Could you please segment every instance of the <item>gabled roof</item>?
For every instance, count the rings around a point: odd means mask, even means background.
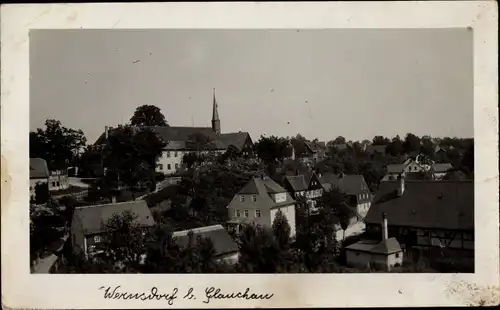
[[[166,125],[168,126],[154,126],[149,128],[156,132],[161,139],[167,143],[166,150],[185,150],[194,148],[192,143],[189,141],[192,135],[197,134],[201,134],[207,136],[212,142],[206,147],[209,149],[226,150],[229,146],[233,146],[240,151],[242,150],[249,135],[249,132],[241,132],[217,134],[211,127],[175,127]],[[96,140],[96,144],[100,144],[104,143],[105,137],[105,132]],[[108,131],[108,135],[112,135],[114,131],[119,128],[113,128]]]
[[[331,173],[326,173],[321,176],[320,180],[323,185],[327,190],[333,188],[337,188],[343,192],[348,195],[355,195],[369,191],[368,187],[363,176],[361,175],[338,175]]]
[[[226,149],[230,146],[234,146],[238,151],[242,151],[245,145],[245,143],[249,138],[251,142],[251,140],[250,136],[248,132],[237,132],[233,133],[223,133],[217,136],[215,139],[224,149]]]
[[[104,226],[111,217],[115,214],[121,215],[124,211],[128,210],[137,216],[136,220],[140,226],[148,227],[154,225],[153,217],[145,200],[137,200],[127,202],[77,207],[74,212],[72,225],[80,225],[84,235],[95,234],[103,232]]]
[[[303,175],[296,175],[294,176],[285,176],[285,182],[286,182],[290,185],[291,189],[295,192],[303,191],[308,189],[308,185]]]
[[[433,164],[431,168],[433,172],[438,172],[438,173],[442,172],[446,172],[454,167],[452,165],[451,163],[436,163],[438,164]]]
[[[189,243],[189,232],[192,231],[193,233],[193,242],[196,246],[197,238],[199,236],[210,239],[212,241],[215,251],[216,256],[228,254],[238,252],[239,249],[238,246],[221,224],[220,225],[207,226],[188,230],[174,232],[172,236],[176,241],[179,246],[183,247],[187,247]]]
[[[400,245],[396,238],[390,238],[381,241],[363,240],[357,242],[346,247],[346,249],[365,252],[377,254],[382,254],[389,255],[393,253],[401,252],[402,250]]]
[[[39,178],[48,178],[49,176],[49,172],[48,168],[47,163],[44,159],[40,158],[30,158],[30,179]]]
[[[326,146],[325,142],[309,141],[304,141],[304,142],[306,146],[311,152],[315,153],[317,152],[326,150]]]
[[[365,223],[376,224],[382,223],[382,213],[386,213],[390,225],[399,226],[461,230],[469,230],[474,229],[474,185],[473,181],[436,181],[421,180],[417,181],[405,181],[405,187],[403,195],[398,197],[397,192],[400,182],[387,181],[381,183],[365,219]]]
[[[259,208],[259,207],[263,209],[268,208],[272,209],[276,207],[288,205],[296,202],[285,189],[269,177],[264,177],[262,178],[254,178],[249,181],[233,198],[230,205],[239,207],[243,207],[245,204],[250,203]],[[277,193],[284,193],[286,196],[286,200],[283,202],[276,203],[274,199],[270,196]],[[247,201],[241,202],[238,197],[241,195],[255,195],[256,201]]]

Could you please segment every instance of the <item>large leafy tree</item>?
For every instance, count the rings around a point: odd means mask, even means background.
[[[86,139],[81,129],[73,129],[62,126],[60,121],[52,119],[48,119],[45,123],[45,129],[38,128],[36,131],[30,132],[30,157],[32,158],[36,157],[45,159],[50,169],[55,169],[66,168],[69,164],[85,145]]]
[[[104,165],[108,170],[108,175],[113,177],[115,182],[122,182],[130,186],[135,186],[144,181],[154,184],[155,173],[154,172],[157,160],[161,155],[167,143],[161,139],[151,130],[147,128],[138,128],[130,126],[126,126],[115,129],[108,139],[103,152],[103,159]]]
[[[255,147],[258,157],[262,160],[266,162],[271,163],[278,161],[282,162],[284,158],[291,155],[291,150],[289,140],[285,139],[287,138],[273,136],[267,137],[261,136],[261,138],[255,143]]]
[[[390,141],[388,138],[378,135],[380,136],[375,136],[372,141],[373,145],[386,145],[391,142]]]
[[[135,109],[134,115],[130,118],[131,125],[136,126],[166,126],[167,124],[165,117],[162,113],[160,108],[153,105],[143,105]]]
[[[305,156],[306,154],[307,156],[307,148],[305,143],[307,142],[306,138],[299,134],[296,135],[296,136],[290,139],[290,142],[293,147],[295,152],[295,156],[300,158]]]
[[[404,142],[403,143],[403,148],[406,153],[410,153],[415,151],[419,151],[421,148],[420,142],[420,138],[417,136],[411,133],[408,133],[405,138]]]
[[[282,250],[288,250],[291,240],[291,228],[288,221],[286,217],[281,210],[278,210],[273,221],[272,226],[272,230],[275,237],[279,245]]]

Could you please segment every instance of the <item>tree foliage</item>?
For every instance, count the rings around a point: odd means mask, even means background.
[[[134,115],[130,118],[131,125],[136,126],[166,126],[167,124],[165,117],[162,113],[160,108],[153,105],[143,105],[135,109]]]
[[[103,161],[104,165],[108,170],[107,174],[109,182],[122,182],[127,185],[134,186],[144,182],[154,186],[154,175],[157,160],[163,152],[166,142],[162,140],[151,130],[147,128],[139,128],[128,126],[123,126],[114,131],[109,137],[103,151]]]
[[[82,130],[63,127],[60,121],[52,119],[48,119],[45,123],[45,129],[39,128],[35,131],[30,132],[30,158],[41,158],[46,159],[49,169],[58,169],[65,168],[70,164],[81,149],[85,146],[86,140]]]
[[[255,147],[258,157],[262,160],[266,162],[272,163],[277,161],[282,162],[285,157],[291,156],[291,149],[289,141],[285,138],[273,136],[267,137],[261,136],[260,140],[255,143]]]

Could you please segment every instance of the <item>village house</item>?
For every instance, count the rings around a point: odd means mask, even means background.
[[[200,237],[210,239],[214,247],[216,260],[220,261],[224,261],[231,264],[234,264],[238,262],[239,254],[239,250],[238,246],[226,230],[222,225],[213,225],[211,226],[201,227],[189,230],[178,231],[174,232],[172,236],[178,245],[182,247],[187,247],[190,243],[195,246],[199,236]]]
[[[94,255],[99,253],[99,244],[105,240],[106,236],[105,225],[115,214],[122,215],[126,210],[137,216],[136,221],[139,226],[146,229],[154,225],[153,217],[145,200],[138,200],[126,202],[105,204],[101,205],[92,205],[75,208],[71,225],[71,241],[74,254],[83,254],[85,258],[90,258]]]
[[[234,152],[240,156],[250,158],[253,156],[253,142],[248,132],[221,133],[221,123],[218,111],[218,104],[214,93],[213,102],[212,127],[199,127],[159,126],[149,127],[167,144],[162,155],[158,160],[156,170],[167,175],[176,174],[183,166],[183,161],[184,155],[194,152],[205,154],[209,153],[219,155],[229,151]],[[114,128],[106,126],[105,131],[94,144],[99,145],[103,145],[109,136],[112,134]],[[200,136],[207,140],[205,141],[195,141]]]
[[[441,180],[447,174],[449,170],[453,168],[453,166],[449,163],[436,163],[431,166],[432,179],[435,180]]]
[[[280,211],[287,219],[291,229],[291,237],[294,237],[296,232],[295,211],[295,206],[296,202],[285,189],[267,176],[263,176],[259,178],[254,178],[247,183],[234,197],[227,207],[229,218],[228,226],[233,230],[239,233],[241,225],[250,224],[260,225],[265,228],[271,228],[277,212]]]
[[[473,252],[474,246],[474,181],[407,181],[402,177],[399,181],[381,183],[379,188],[375,195],[374,201],[365,219],[367,234],[380,235],[382,214],[386,214],[390,220],[388,228],[390,235],[396,237],[400,244],[407,248],[416,247],[429,249],[435,247],[457,250],[463,252]]]
[[[381,225],[382,229],[382,240],[362,240],[350,245],[345,248],[346,263],[351,266],[355,267],[375,269],[389,271],[395,267],[399,267],[403,265],[403,251],[397,239],[393,237],[389,238],[387,217],[382,213],[382,221]]]
[[[386,174],[381,181],[391,181],[396,180],[400,177],[404,177],[408,173],[424,173],[428,170],[418,162],[412,158],[408,158],[401,164],[391,164],[387,165],[386,170]]]
[[[63,190],[69,188],[69,181],[68,177],[67,170],[62,169],[58,170],[49,170],[47,163],[44,159],[40,158],[30,158],[30,195],[31,199],[35,199],[35,188],[37,184],[48,184],[48,190],[51,191]]]
[[[66,169],[59,169],[55,170],[51,170],[48,182],[49,186],[49,191],[56,191],[68,189],[70,185],[69,182],[68,174],[68,170]]]
[[[302,159],[303,163],[314,164],[322,160],[326,157],[326,145],[324,142],[314,141],[304,141],[306,153]]]
[[[370,208],[372,199],[372,195],[368,186],[363,176],[361,175],[346,175],[342,173],[337,175],[332,173],[326,173],[321,176],[320,180],[323,187],[326,191],[336,188],[347,195],[348,203],[351,206],[355,207],[359,219],[364,218]]]
[[[32,200],[35,199],[35,188],[37,184],[48,184],[50,175],[47,164],[45,160],[40,158],[30,158],[30,196]]]

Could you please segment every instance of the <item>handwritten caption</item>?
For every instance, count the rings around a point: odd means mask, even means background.
[[[263,300],[268,300],[273,298],[274,294],[260,294],[252,292],[250,288],[246,288],[244,291],[234,292],[224,292],[222,289],[214,287],[206,287],[202,293],[195,292],[195,288],[191,287],[181,293],[178,288],[174,288],[169,291],[162,291],[156,287],[152,287],[149,291],[143,292],[131,292],[121,289],[121,286],[117,286],[113,287],[109,286],[102,286],[98,289],[103,292],[103,299],[126,300],[138,300],[142,301],[159,300],[165,300],[169,305],[173,305],[175,301],[179,299],[192,300],[197,300],[197,296],[204,304],[209,304],[212,300],[223,299]]]

